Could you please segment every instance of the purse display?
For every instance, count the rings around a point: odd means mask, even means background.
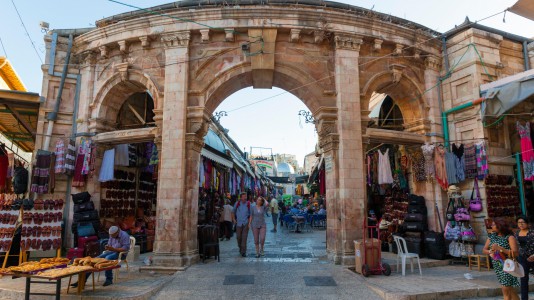
[[[482,201],[480,197],[479,187],[478,186],[478,181],[476,177],[474,180],[474,184],[469,205],[469,210],[473,212],[478,212],[482,211]],[[476,190],[476,197],[477,198],[473,199],[474,193]]]
[[[466,226],[462,225],[461,228],[461,237],[462,241],[469,241],[469,242],[473,241],[477,241],[477,238],[475,233],[473,229],[470,225]]]
[[[455,241],[459,239],[461,235],[460,226],[452,226],[451,222],[450,221],[446,223],[445,229],[444,236],[446,240]]]

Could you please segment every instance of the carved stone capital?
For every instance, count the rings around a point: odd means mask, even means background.
[[[141,46],[144,48],[148,48],[150,45],[150,40],[148,36],[140,36],[139,39],[141,42]]]
[[[81,58],[86,66],[90,66],[95,65],[96,61],[96,53],[92,51],[86,51],[80,54]]]
[[[402,55],[404,46],[401,44],[396,44],[393,54],[394,55]]]
[[[234,40],[234,28],[226,28],[225,31],[225,40],[228,42],[233,42]]]
[[[160,131],[161,132],[163,124],[163,110],[161,109],[153,109],[154,115],[153,119],[156,125]]]
[[[324,30],[315,30],[314,32],[313,30],[314,38],[314,42],[317,44],[321,43],[325,38],[325,34]]]
[[[122,54],[126,54],[128,52],[127,49],[127,41],[123,40],[124,41],[119,41],[117,42],[119,46],[119,49]]]
[[[201,41],[204,42],[209,42],[210,38],[210,29],[202,29],[200,30],[201,36]]]
[[[179,48],[188,47],[190,40],[190,32],[188,31],[181,31],[183,32],[179,32],[163,35],[161,36],[161,40],[165,47],[166,48]]]
[[[360,47],[363,42],[363,40],[361,37],[353,35],[345,35],[341,34],[335,36],[335,43],[336,49],[343,49],[347,50],[360,51]]]
[[[324,151],[338,148],[339,140],[339,136],[337,132],[337,108],[333,107],[321,107],[314,113],[316,129],[319,137],[319,147]]]
[[[101,57],[103,58],[107,58],[108,56],[108,47],[106,46],[100,46],[99,48]]]
[[[397,83],[401,80],[403,72],[404,72],[405,66],[397,64],[394,64],[390,66],[390,69],[392,77],[392,82]]]
[[[290,42],[297,42],[301,39],[300,38],[301,29],[291,29],[290,34]]]
[[[441,67],[441,61],[438,57],[434,56],[428,56],[425,60],[425,67],[428,71],[429,70],[439,71]]]
[[[380,51],[382,46],[383,40],[381,39],[374,39],[373,51],[378,52]]]
[[[127,62],[123,62],[125,63],[119,63],[114,66],[115,71],[119,72],[120,74],[121,80],[124,81],[128,80],[128,73],[129,63]]]
[[[337,134],[329,134],[325,136],[319,136],[319,146],[322,150],[323,152],[327,152],[337,150],[339,149],[339,135]]]
[[[204,139],[203,137],[199,138],[196,134],[192,133],[186,133],[186,138],[185,136],[187,147],[189,148],[196,152],[200,153],[205,144]]]
[[[208,131],[209,125],[211,121],[211,117],[206,111],[204,107],[200,106],[196,106],[194,107],[187,107],[187,129],[186,133],[195,135],[199,138],[203,140],[204,137]]]

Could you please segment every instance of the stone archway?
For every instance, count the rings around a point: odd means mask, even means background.
[[[190,20],[197,23],[176,22],[161,15],[153,15],[140,11],[113,17],[97,22],[97,29],[76,37],[76,54],[85,54],[104,68],[89,67],[82,71],[82,101],[87,108],[86,117],[79,125],[94,134],[114,130],[110,119],[120,107],[117,100],[126,93],[148,89],[154,98],[157,129],[156,138],[162,163],[159,175],[156,237],[154,263],[158,266],[178,266],[191,264],[198,259],[196,232],[196,206],[199,153],[214,109],[231,93],[245,87],[266,88],[277,86],[295,95],[305,103],[315,117],[320,147],[324,153],[327,167],[327,194],[329,215],[327,229],[329,255],[335,263],[354,264],[353,240],[362,237],[362,221],[365,216],[365,183],[363,157],[363,142],[366,137],[368,91],[381,90],[394,95],[407,119],[439,118],[436,93],[422,93],[436,83],[439,67],[440,41],[423,42],[437,35],[429,29],[378,14],[359,7],[347,6],[341,7],[334,3],[303,4],[296,0],[289,0],[281,4],[272,5],[260,0],[253,0],[235,7],[227,7],[216,1],[207,5],[186,3],[182,6],[162,6],[154,8],[159,12]],[[423,122],[406,124],[412,133],[437,132],[437,126]],[[412,96],[423,95],[424,101],[409,101]]]

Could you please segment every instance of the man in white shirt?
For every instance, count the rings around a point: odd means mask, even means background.
[[[270,202],[271,214],[274,227],[274,229],[270,231],[272,232],[277,232],[277,224],[279,212],[278,200],[273,196],[272,195],[272,199]]]
[[[225,201],[225,205],[223,207],[223,221],[226,240],[230,239],[233,233],[232,226],[233,228],[232,218],[232,214],[233,208],[230,204],[230,202],[227,198]]]

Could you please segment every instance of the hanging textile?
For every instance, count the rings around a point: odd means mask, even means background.
[[[445,162],[445,168],[447,177],[447,181],[449,185],[458,183],[456,165],[456,157],[453,153],[449,152],[445,152],[444,156]]]
[[[528,181],[534,180],[534,154],[532,142],[530,134],[530,124],[528,121],[523,127],[518,120],[515,126],[519,134],[521,141],[521,154],[523,165],[524,179]]]
[[[200,158],[199,171],[199,187],[204,187],[205,180],[205,176],[204,159],[203,157]]]
[[[159,161],[158,152],[158,150],[156,144],[153,143],[152,146],[152,151],[149,162],[149,165],[157,165]]]
[[[14,153],[8,153],[8,167],[7,176],[8,178],[12,178],[14,175],[15,160],[15,156]]]
[[[95,174],[96,156],[96,144],[92,142],[91,141],[90,152],[89,150],[90,155],[89,160],[89,170],[88,177],[91,178]]]
[[[92,144],[91,140],[86,138],[82,138],[80,142],[79,151],[79,155],[80,153],[84,155],[83,160],[82,174],[85,175],[89,175],[91,170],[91,150]]]
[[[8,154],[4,144],[1,144],[0,147],[0,192],[4,192],[6,187],[7,177],[8,172],[9,164]]]
[[[91,144],[90,140],[85,138],[80,139],[80,144],[78,148],[78,153],[76,157],[76,162],[72,184],[74,186],[80,187],[85,185],[86,177],[90,170],[89,164],[90,158]]]
[[[476,151],[476,147],[473,143],[472,145],[466,146],[464,149],[465,170],[465,174],[466,178],[473,179],[478,176],[477,168]]]
[[[485,143],[486,142],[482,141],[476,144],[476,150],[477,172],[477,177],[479,180],[483,180],[488,174],[489,173],[489,169],[487,161],[487,155],[486,150]]]
[[[386,149],[385,153],[381,153],[380,150],[378,151],[379,155],[378,177],[378,183],[381,184],[389,184],[393,183],[393,179],[392,175],[390,162],[389,157],[389,149],[390,148]]]
[[[115,146],[115,165],[120,166],[129,166],[128,144],[120,144]]]
[[[69,139],[69,143],[67,148],[67,152],[65,156],[65,174],[69,176],[73,175],[75,170],[76,152],[75,140],[73,139]]]
[[[372,166],[372,157],[371,155],[367,155],[367,184],[368,186],[372,186],[372,176],[371,172]]]
[[[100,170],[99,179],[100,182],[104,182],[114,180],[114,165],[115,153],[115,149],[109,149],[104,152],[102,163]]]
[[[464,181],[466,177],[465,172],[465,158],[464,154],[465,150],[463,144],[457,145],[453,143],[452,146],[452,152],[455,156],[456,174],[457,180],[460,182]]]
[[[422,151],[425,161],[425,167],[426,179],[428,180],[432,180],[432,179],[435,175],[435,169],[433,157],[435,151],[435,146],[427,143],[425,143],[425,144],[421,146]]]
[[[55,164],[55,168],[54,172],[58,174],[65,173],[65,149],[66,151],[63,139],[58,139],[56,142],[55,149],[55,153],[56,159]]]
[[[415,181],[426,181],[427,177],[426,176],[425,161],[425,157],[423,156],[423,152],[420,150],[416,150],[411,156],[411,163],[413,175]]]
[[[54,152],[51,153],[49,172],[49,191],[52,195],[54,193],[55,187],[55,167],[56,157]]]
[[[435,154],[434,156],[435,168],[435,177],[438,183],[443,190],[447,190],[448,186],[447,178],[447,174],[445,160],[445,151],[444,149],[440,147],[436,147],[434,150]]]
[[[128,164],[130,167],[134,167],[137,166],[137,157],[138,157],[137,153],[137,149],[135,145],[133,144],[128,144]]]
[[[49,189],[49,181],[51,158],[51,154],[47,151],[39,150],[37,153],[35,166],[33,167],[32,178],[31,191],[39,194],[43,194],[48,193]]]
[[[320,195],[325,195],[326,193],[326,185],[325,174],[325,170],[323,167],[319,172],[319,191]]]

